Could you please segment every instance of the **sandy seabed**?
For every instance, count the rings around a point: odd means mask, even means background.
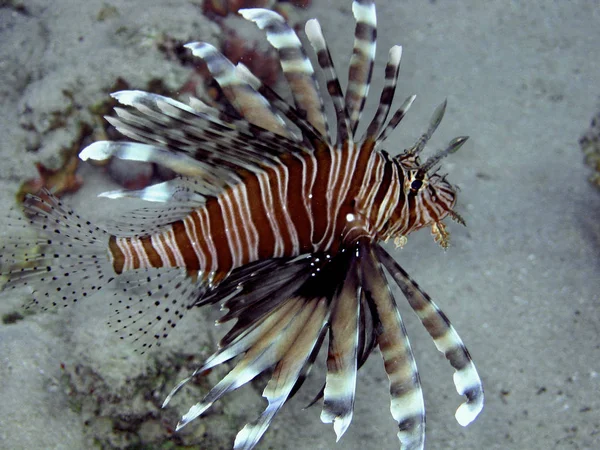
[[[600,92],[600,6],[598,1],[464,1],[379,0],[378,54],[367,117],[375,110],[388,48],[397,43],[404,47],[398,96],[419,95],[410,113],[387,145],[392,154],[410,145],[421,134],[433,109],[445,98],[449,101],[446,117],[430,146],[439,148],[456,135],[471,135],[467,144],[443,163],[451,181],[460,186],[459,209],[469,226],[450,225],[453,246],[443,253],[425,231],[409,237],[407,246],[394,254],[399,262],[447,313],[471,352],[486,388],[486,407],[477,421],[464,429],[453,418],[460,399],[453,390],[452,371],[399,296],[421,374],[428,411],[428,449],[600,449],[600,192],[586,181],[590,171],[583,165],[578,140],[598,107]],[[166,59],[151,43],[158,32],[170,32],[174,37],[218,42],[218,28],[199,15],[201,10],[190,1],[114,1],[33,0],[20,2],[0,1],[0,204],[7,211],[20,182],[35,175],[34,160],[51,161],[59,148],[72,142],[76,119],[86,115],[87,106],[102,100],[103,92],[119,75],[140,89],[149,78],[160,77],[173,87],[185,80],[188,69]],[[97,340],[105,326],[103,317],[93,317],[83,311],[28,316],[14,324],[0,324],[0,449],[84,449],[90,445],[81,416],[74,411],[61,384],[61,363],[71,364],[84,354],[102,368],[118,350]],[[321,382],[313,381],[280,413],[258,449],[398,449],[394,423],[389,414],[388,385],[379,356],[375,353],[359,376],[354,424],[337,445],[331,427],[320,424],[318,408],[301,410]],[[350,0],[315,1],[307,16],[320,19],[339,71],[344,72],[351,49],[353,24]],[[111,213],[111,202],[97,200],[94,195],[109,188],[97,170],[83,165],[84,188],[65,200],[86,216],[101,218]],[[213,331],[200,328],[194,342],[184,333],[169,338],[168,348],[192,349],[214,344]],[[52,123],[52,111],[61,110],[69,100],[82,111],[57,130]],[[0,314],[12,313],[25,299],[2,292]],[[98,21],[98,12],[110,4],[118,12]],[[244,411],[249,421],[258,416],[259,408]],[[129,376],[126,372],[110,373],[115,380]],[[209,324],[198,309],[196,323]],[[247,397],[241,397],[239,409],[244,410]],[[233,443],[234,432],[223,439]]]

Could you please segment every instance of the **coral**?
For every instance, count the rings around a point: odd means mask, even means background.
[[[72,365],[66,364],[61,365],[63,373],[62,385],[70,400],[71,409],[80,414],[84,422],[89,440],[107,449],[142,448],[168,448],[172,449],[185,448],[202,444],[206,448],[226,448],[228,440],[234,432],[236,424],[224,419],[223,410],[207,415],[203,423],[193,427],[187,427],[175,433],[173,428],[180,416],[180,408],[173,407],[161,408],[162,402],[169,391],[181,377],[185,377],[195,368],[199,361],[193,355],[173,354],[160,361],[156,361],[143,372],[134,374],[120,383],[114,383],[107,372],[80,361]],[[207,390],[213,378],[209,375],[197,377],[191,388],[191,395],[200,398]]]
[[[91,128],[88,124],[80,124],[79,134],[70,147],[62,149],[62,163],[59,168],[55,169],[50,168],[39,162],[36,163],[36,167],[39,177],[25,181],[20,187],[17,193],[17,201],[22,202],[27,194],[38,194],[42,189],[46,189],[60,197],[66,193],[76,192],[81,187],[83,180],[76,173],[79,162],[78,154],[82,143],[91,133]]]

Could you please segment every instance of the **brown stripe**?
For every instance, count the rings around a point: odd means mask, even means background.
[[[177,262],[175,256],[167,243],[166,232],[162,232],[164,233],[158,233],[155,237],[159,240],[163,247],[165,251],[165,253],[168,259],[168,263],[167,267],[175,267],[177,266]]]
[[[206,236],[206,231],[203,227],[201,222],[200,215],[202,211],[206,212],[206,210],[196,210],[191,214],[191,218],[194,224],[198,240],[196,243],[198,247],[200,252],[204,255],[206,263],[204,267],[200,268],[205,272],[211,267],[213,260],[212,254],[211,254],[206,240],[211,238],[210,236]],[[209,276],[206,273],[205,276]]]
[[[303,183],[303,166],[301,161],[292,156],[285,157],[285,163],[288,168],[289,173],[288,178],[288,196],[287,207],[290,214],[299,238],[300,248],[300,252],[312,251],[310,220],[309,213],[305,206],[303,196],[305,195]]]
[[[140,241],[152,267],[163,267],[163,262],[158,253],[152,244],[150,236],[145,236],[140,239]]]
[[[225,225],[222,214],[223,214],[221,207],[217,199],[213,197],[206,202],[206,209],[211,229],[211,237],[217,250],[217,260],[218,258],[217,270],[218,274],[214,274],[220,279],[223,277],[219,275],[220,274],[227,273],[232,269],[233,261],[231,251],[225,229]]]
[[[275,240],[274,234],[267,217],[267,212],[262,198],[260,186],[257,175],[248,172],[244,178],[245,187],[247,188],[248,200],[251,216],[248,220],[252,220],[259,234],[258,253],[260,259],[265,259],[273,256]]]
[[[123,253],[119,248],[116,242],[116,237],[112,234],[109,239],[109,251],[112,257],[113,267],[115,273],[120,274],[123,272],[125,257]]]
[[[185,266],[188,271],[196,271],[200,269],[200,262],[195,252],[189,237],[187,234],[184,223],[180,220],[172,224],[175,241],[185,263]]]
[[[375,41],[377,36],[377,32],[376,28],[369,24],[364,22],[357,22],[355,30],[355,37],[361,40],[371,43]]]
[[[314,229],[313,242],[320,242],[326,232],[328,219],[327,214],[327,203],[326,196],[329,180],[329,172],[332,164],[330,150],[326,147],[315,154],[317,168],[315,182],[312,192],[312,212],[314,224]]]

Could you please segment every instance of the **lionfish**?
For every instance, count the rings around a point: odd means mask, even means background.
[[[95,142],[79,153],[82,160],[118,159],[153,162],[175,171],[177,178],[134,191],[111,191],[100,195],[111,198],[133,197],[163,205],[133,211],[128,220],[102,228],[85,221],[50,194],[28,196],[24,204],[26,221],[39,231],[40,238],[16,237],[2,250],[7,287],[31,286],[35,304],[68,306],[116,282],[125,299],[114,302],[113,324],[122,337],[133,337],[145,350],[163,339],[190,308],[220,302],[227,311],[219,322],[235,321],[212,356],[189,377],[178,384],[164,401],[164,407],[182,386],[194,376],[237,357],[230,372],[180,419],[177,430],[200,416],[222,397],[269,369],[272,375],[263,392],[269,406],[236,435],[235,449],[253,449],[281,407],[304,383],[327,335],[326,381],[314,401],[323,399],[322,422],[332,424],[339,441],[352,420],[358,370],[378,346],[388,378],[392,415],[398,425],[402,449],[424,449],[425,408],[419,375],[411,347],[385,273],[395,281],[439,349],[455,369],[454,382],[458,393],[467,397],[456,413],[457,422],[466,427],[483,409],[483,387],[467,349],[443,312],[380,244],[391,239],[401,246],[411,232],[430,226],[436,241],[447,248],[449,235],[442,220],[448,217],[463,222],[454,209],[457,190],[435,169],[441,159],[461,148],[468,137],[458,137],[422,163],[419,156],[444,115],[445,102],[436,109],[425,132],[412,147],[393,157],[381,148],[416,98],[410,95],[387,122],[396,87],[402,51],[400,46],[391,47],[385,71],[385,82],[376,112],[361,138],[356,134],[372,76],[376,43],[376,14],[373,0],[354,0],[352,9],[357,24],[347,86],[343,92],[318,20],[308,20],[304,32],[314,50],[335,114],[335,133],[329,127],[315,71],[299,37],[280,15],[267,9],[242,9],[239,14],[258,25],[278,54],[282,70],[293,97],[293,105],[257,79],[243,64],[234,65],[210,44],[194,42],[185,46],[204,61],[223,94],[223,105],[213,106],[192,97],[188,104],[155,94],[131,90],[111,94],[122,105],[108,121],[134,142]]]

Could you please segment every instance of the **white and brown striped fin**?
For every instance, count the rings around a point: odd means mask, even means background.
[[[398,436],[403,450],[423,450],[425,440],[425,407],[419,375],[415,360],[405,328],[377,256],[369,249],[362,262],[363,278],[363,284],[367,297],[375,309],[374,314],[376,318],[377,340],[389,381],[391,401],[390,411],[399,426]]]
[[[375,7],[373,0],[357,0],[353,2],[352,9],[356,22],[354,46],[349,66],[348,83],[345,96],[345,103],[349,116],[350,128],[354,136],[356,129],[367,98],[372,75],[376,49],[377,27],[377,21]]]
[[[264,97],[259,93],[245,80],[237,75],[235,66],[213,46],[207,43],[194,42],[184,45],[191,51],[193,55],[202,59],[207,65],[209,71],[220,87],[227,99],[241,116],[249,122],[257,126],[282,136],[291,137],[283,119]]]
[[[326,137],[328,133],[326,117],[322,98],[320,94],[313,67],[303,48],[302,44],[296,33],[286,22],[282,16],[272,11],[265,9],[253,8],[255,9],[242,9],[238,12],[246,19],[255,23],[260,29],[265,31],[268,41],[278,52],[282,70],[292,93],[299,118],[305,119],[320,133],[321,137]]]
[[[171,152],[188,154],[200,162],[210,166],[211,171],[225,174],[229,171],[235,171],[243,169],[251,170],[266,160],[276,161],[279,156],[294,152],[305,154],[308,150],[301,147],[291,140],[244,121],[225,122],[212,116],[197,111],[185,104],[162,96],[141,91],[121,91],[111,94],[119,102],[134,109],[115,108],[118,117],[105,117],[122,134],[138,141],[163,148]]]
[[[389,50],[388,59],[385,70],[384,85],[380,97],[378,108],[375,114],[361,140],[370,139],[374,140],[379,134],[383,125],[387,119],[395,95],[402,54],[402,46],[396,45]]]
[[[344,95],[325,39],[323,35],[321,27],[317,19],[310,19],[305,26],[305,33],[317,56],[318,63],[323,70],[325,77],[326,86],[334,107],[336,115],[337,131],[337,139],[336,144],[340,145],[352,139],[352,131],[344,99]]]
[[[396,111],[393,116],[385,127],[378,136],[376,140],[376,146],[378,147],[382,145],[390,134],[393,132],[396,127],[402,120],[416,98],[416,95],[410,95]]]
[[[245,65],[239,62],[236,66],[236,72],[241,77],[245,79],[260,93],[284,116],[289,120],[291,125],[298,128],[302,134],[302,144],[309,148],[314,147],[316,142],[327,141],[327,135],[324,135],[318,130],[304,117],[305,115],[300,112],[285,99],[283,98],[271,88],[265,85],[255,76],[251,72]],[[295,132],[289,130],[293,140],[300,141],[297,137]],[[325,125],[327,134],[329,129],[326,121]]]
[[[458,393],[465,396],[467,400],[457,409],[455,416],[460,425],[467,426],[476,418],[483,408],[484,400],[483,386],[471,357],[463,342],[445,315],[430,298],[418,285],[382,247],[378,246],[374,249],[379,259],[405,295],[410,305],[422,322],[427,331],[431,335],[438,350],[443,353],[455,370],[453,378]]]
[[[59,200],[47,191],[43,191],[37,196],[28,194],[23,204],[24,216],[12,217],[7,228],[10,232],[10,241],[2,243],[0,255],[0,274],[9,279],[3,289],[29,288],[33,298],[32,305],[44,310],[54,307],[67,307],[77,302],[84,301],[112,282],[115,276],[107,252],[108,233],[87,221],[62,204]]]
[[[362,296],[361,275],[359,268],[359,260],[362,256],[358,249],[348,249],[352,254],[345,278],[338,291],[333,302],[330,324],[326,382],[323,394],[324,402],[321,418],[323,423],[333,423],[338,442],[352,421],[356,388],[358,352],[360,332],[360,301]]]
[[[447,104],[447,100],[444,100],[434,111],[432,115],[427,129],[419,138],[416,142],[407,152],[412,155],[417,155],[421,152],[436,130],[441,122],[445,113],[446,108]]]

